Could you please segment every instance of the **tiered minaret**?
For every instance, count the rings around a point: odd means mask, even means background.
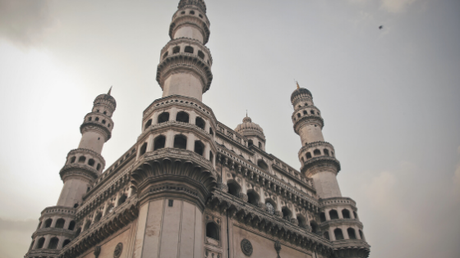
[[[369,252],[369,245],[365,242],[362,223],[358,220],[356,203],[350,198],[342,197],[336,176],[340,169],[340,163],[335,157],[335,151],[333,146],[329,143],[324,141],[322,130],[324,123],[319,110],[314,104],[312,95],[310,91],[304,88],[300,88],[297,83],[297,89],[291,94],[291,102],[294,108],[294,112],[292,116],[295,132],[301,137],[302,147],[298,153],[301,164],[301,172],[306,176],[313,179],[314,186],[320,199],[319,200],[321,206],[320,219],[321,223],[320,226],[323,237],[333,241],[336,257],[349,258],[367,257]]]
[[[178,95],[193,97],[201,101],[203,93],[209,89],[213,77],[211,71],[212,59],[210,51],[205,45],[208,41],[210,34],[209,28],[210,24],[206,14],[206,4],[201,0],[181,0],[178,6],[178,10],[173,16],[169,31],[169,34],[171,39],[166,46],[162,49],[160,57],[160,63],[157,70],[157,80],[163,90],[163,97],[177,94]]]
[[[108,94],[102,94],[96,97],[92,111],[86,115],[80,129],[82,136],[78,149],[72,150],[68,153],[66,163],[60,172],[61,178],[64,183],[59,199],[56,206],[48,207],[42,211],[38,228],[32,235],[33,240],[29,251],[24,257],[55,257],[64,246],[68,244],[75,235],[76,224],[75,220],[75,213],[76,209],[82,201],[82,197],[86,193],[89,186],[101,173],[105,165],[105,161],[101,155],[102,148],[105,142],[110,139],[113,126],[113,122],[111,117],[116,107],[116,101],[110,94],[110,89]]]

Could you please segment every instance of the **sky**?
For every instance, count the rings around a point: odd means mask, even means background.
[[[290,94],[296,89],[295,81],[312,92],[315,104],[320,109],[325,122],[323,130],[325,140],[333,144],[342,167],[337,177],[343,195],[356,200],[365,236],[371,247],[370,258],[402,257],[407,258],[433,257],[444,258],[460,258],[460,73],[460,0],[243,0],[225,1],[207,0],[207,15],[211,23],[211,36],[207,45],[213,56],[213,80],[210,90],[203,95],[203,102],[212,108],[218,120],[233,129],[240,123],[247,110],[252,120],[263,128],[267,139],[266,150],[296,168],[301,168],[297,153],[301,146],[300,137],[292,130]],[[41,211],[46,207],[55,205],[62,187],[59,172],[69,151],[78,147],[80,136],[79,127],[86,113],[90,112],[94,98],[113,86],[112,95],[117,100],[112,137],[105,145],[102,153],[108,166],[134,144],[141,131],[142,111],[163,93],[155,78],[161,48],[169,41],[168,29],[179,0],[96,1],[42,0],[0,0],[0,134],[0,258],[22,257],[27,251]]]

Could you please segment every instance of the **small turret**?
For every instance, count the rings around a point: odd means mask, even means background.
[[[265,145],[266,141],[264,133],[262,128],[257,124],[252,122],[251,118],[247,116],[247,113],[245,118],[243,118],[243,123],[238,125],[235,129],[236,132],[248,138],[248,147],[254,145],[265,151]]]

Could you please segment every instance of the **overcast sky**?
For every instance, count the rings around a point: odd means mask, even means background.
[[[301,146],[300,139],[292,129],[290,95],[295,88],[295,81],[312,92],[315,104],[321,111],[326,124],[323,131],[326,140],[335,146],[336,155],[343,166],[338,178],[342,193],[357,201],[359,216],[364,225],[364,233],[371,247],[371,258],[401,257],[408,258],[432,257],[443,258],[460,258],[460,100],[460,0],[241,0],[227,1],[207,0],[208,16],[211,22],[211,36],[208,44],[214,59],[212,70],[214,77],[210,90],[204,94],[203,102],[212,108],[219,121],[234,129],[240,123],[247,109],[252,120],[263,128],[267,139],[266,150],[296,168],[301,168],[296,154]],[[0,109],[2,121],[0,142],[0,258],[21,257],[26,253],[41,212],[45,207],[55,205],[62,187],[59,172],[69,151],[78,147],[80,136],[79,127],[86,113],[90,111],[95,97],[113,85],[112,95],[117,99],[113,136],[105,145],[102,153],[109,165],[134,144],[141,131],[142,111],[154,100],[161,97],[161,89],[155,79],[160,50],[169,40],[168,29],[179,0],[96,1],[40,0],[0,0]]]

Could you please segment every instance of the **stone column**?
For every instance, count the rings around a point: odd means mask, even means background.
[[[147,148],[146,152],[152,152],[154,147],[154,135],[150,134],[147,141]]]
[[[175,136],[173,131],[172,130],[168,130],[170,131],[167,131],[166,136],[165,148],[173,148],[174,144],[174,136]]]
[[[187,134],[187,144],[186,149],[193,152],[194,150],[195,139],[196,139],[195,135],[191,133]]]

